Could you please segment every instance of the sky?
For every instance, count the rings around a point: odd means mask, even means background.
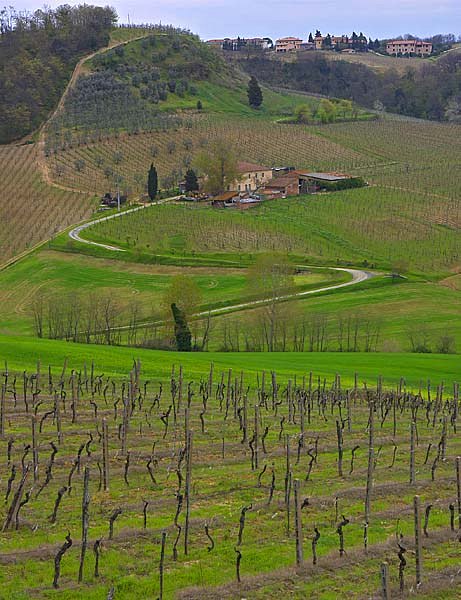
[[[203,39],[227,37],[269,37],[273,39],[293,35],[306,39],[309,33],[319,29],[323,32],[339,35],[343,33],[349,34],[354,30],[373,38],[388,38],[409,33],[423,37],[441,33],[453,33],[461,36],[461,0],[116,0],[112,1],[85,0],[89,4],[103,5],[109,4],[117,10],[121,22],[127,22],[129,17],[131,22],[160,22],[188,28]],[[22,9],[33,10],[42,5],[31,0],[21,0],[15,6]],[[53,0],[46,5],[73,4],[84,3],[62,0]]]

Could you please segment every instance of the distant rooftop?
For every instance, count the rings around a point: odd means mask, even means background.
[[[285,37],[277,40],[277,42],[290,41],[302,41],[302,39],[301,38],[293,37]]]
[[[271,171],[271,169],[267,167],[255,164],[248,162],[243,162],[243,161],[238,163],[237,167],[239,173],[256,172],[267,171]]]

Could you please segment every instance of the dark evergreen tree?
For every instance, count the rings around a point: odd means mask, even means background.
[[[253,108],[259,108],[263,101],[263,96],[262,91],[260,87],[256,78],[252,76],[249,82],[248,87],[248,92],[247,90],[249,105]]]
[[[158,173],[152,162],[148,174],[148,184],[147,182],[148,196],[153,203],[157,195],[158,191]]]
[[[192,349],[192,338],[190,330],[188,326],[185,314],[181,309],[180,310],[174,302],[171,306],[171,308],[175,324],[175,332],[176,346],[178,351],[190,352]]]
[[[323,47],[328,49],[331,48],[332,44],[331,34],[327,34],[322,43],[322,45]]]
[[[311,32],[309,35],[308,41],[309,43],[313,43],[314,41],[312,34]]]
[[[197,176],[194,170],[193,169],[189,169],[186,173],[185,178],[185,191],[188,192],[192,192],[197,191],[199,190],[199,186]]]
[[[198,99],[197,104],[197,110],[201,111],[203,109],[203,105],[200,99],[199,101]]]

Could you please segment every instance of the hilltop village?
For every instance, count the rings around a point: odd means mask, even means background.
[[[225,51],[236,52],[253,50],[281,54],[305,51],[333,51],[345,53],[376,52],[393,56],[414,56],[423,57],[430,56],[434,50],[434,44],[430,41],[423,40],[408,36],[402,38],[383,40],[368,38],[361,31],[358,35],[355,31],[350,35],[343,34],[339,35],[323,34],[318,30],[314,33],[310,32],[306,40],[295,36],[282,37],[274,41],[268,37],[257,37],[251,38],[239,37],[235,38],[213,39],[208,40],[207,44]]]

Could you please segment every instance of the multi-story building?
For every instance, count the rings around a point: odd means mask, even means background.
[[[428,56],[432,54],[433,46],[431,43],[418,40],[392,40],[387,43],[386,50],[389,55],[405,55]]]
[[[239,162],[238,167],[239,179],[229,186],[228,191],[241,192],[252,192],[257,190],[258,188],[267,184],[272,180],[273,174],[272,169],[264,166],[262,166],[247,162]]]
[[[299,38],[295,37],[287,37],[276,40],[276,52],[282,53],[294,51],[298,51],[301,47],[303,40]]]

